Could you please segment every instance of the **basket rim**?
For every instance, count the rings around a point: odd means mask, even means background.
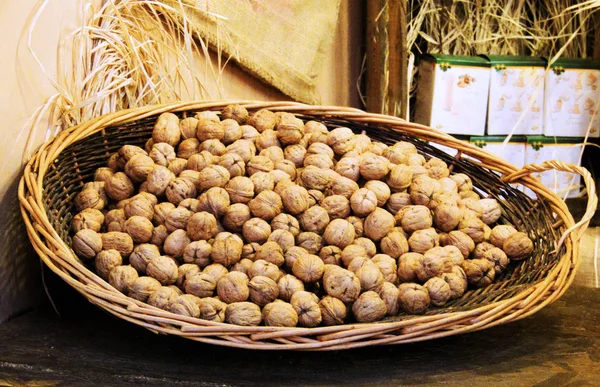
[[[273,101],[218,100],[183,102],[147,106],[110,113],[67,129],[43,144],[26,165],[18,190],[22,214],[31,243],[43,262],[53,271],[93,303],[118,317],[144,327],[156,333],[173,334],[197,341],[213,344],[252,349],[335,350],[375,345],[415,342],[483,329],[529,316],[560,297],[572,282],[579,263],[579,238],[587,226],[597,204],[592,178],[585,169],[555,161],[520,169],[482,149],[427,126],[411,123],[396,117],[365,112],[359,109],[333,106],[318,106],[286,101]],[[406,319],[392,322],[360,323],[315,328],[245,327],[177,315],[151,306],[122,294],[82,264],[52,226],[44,209],[43,194],[43,179],[49,167],[66,147],[107,127],[121,125],[166,112],[219,110],[230,104],[239,104],[250,110],[265,109],[317,116],[341,118],[358,122],[383,126],[452,148],[475,159],[475,163],[501,174],[505,182],[520,183],[534,191],[540,197],[546,200],[565,231],[561,240],[566,248],[556,265],[540,282],[530,285],[512,297],[465,311],[423,316],[410,316]],[[565,203],[555,194],[528,174],[554,168],[582,174],[589,190],[588,210],[584,218],[576,224]]]

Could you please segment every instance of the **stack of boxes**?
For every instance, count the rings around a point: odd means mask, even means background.
[[[420,66],[415,121],[462,138],[519,167],[548,160],[558,160],[579,165],[585,136],[598,137],[600,130],[600,112],[596,113],[600,105],[600,63],[596,61],[567,59],[555,61],[548,70],[545,58],[528,57],[494,56],[462,57],[434,54],[424,57]],[[561,196],[571,197],[579,195],[580,177],[567,173],[548,171],[535,176]],[[526,194],[534,196],[532,191],[525,189]],[[504,143],[507,136],[511,139]]]

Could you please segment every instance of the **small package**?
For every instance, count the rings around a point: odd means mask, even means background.
[[[505,144],[504,143],[506,136],[485,136],[481,137],[471,137],[470,142],[475,145],[514,165],[518,168],[522,168],[525,162],[525,158],[526,138],[523,136],[512,136],[509,141]]]
[[[599,137],[600,129],[600,61],[595,61],[583,59],[559,59],[551,65],[551,69],[546,72],[545,93],[544,136],[585,137],[589,127],[589,137]]]
[[[580,165],[582,148],[582,138],[559,137],[535,136],[529,136],[527,139],[527,144],[525,152],[525,164],[539,164],[551,160],[557,160],[576,165]],[[581,187],[581,178],[579,175],[560,171],[551,170],[545,172],[531,174],[561,197],[574,197],[578,195]],[[524,190],[531,198],[536,196],[529,188]]]
[[[444,132],[452,134],[475,135],[483,135],[485,131],[486,117],[490,74],[488,61],[481,57],[455,56],[436,54],[431,54],[423,57],[419,66],[419,75],[415,116],[415,122],[430,126]]]
[[[485,56],[490,62],[490,84],[487,123],[487,135],[541,135],[543,126],[544,77],[546,62],[543,58],[537,57],[505,56],[501,55],[490,55]]]

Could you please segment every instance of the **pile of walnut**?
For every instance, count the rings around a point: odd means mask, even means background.
[[[414,315],[462,296],[470,284],[474,288],[489,286],[512,260],[522,260],[532,253],[533,244],[527,235],[508,225],[495,225],[502,211],[495,199],[481,199],[473,190],[471,179],[463,174],[451,174],[446,164],[437,158],[425,159],[411,143],[400,142],[391,147],[342,127],[329,131],[321,122],[305,122],[291,114],[260,110],[250,116],[244,106],[228,105],[221,113],[205,112],[181,120],[171,112],[160,115],[145,149],[125,144],[75,197],[76,215],[73,219],[73,249],[82,260],[92,262],[98,275],[130,297],[177,314],[242,325],[301,326],[335,325],[350,321],[373,322],[403,311]]]

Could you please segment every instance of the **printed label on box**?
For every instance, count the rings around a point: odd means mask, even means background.
[[[525,164],[539,164],[549,160],[559,160],[568,163],[579,165],[580,161],[581,148],[582,144],[543,144],[545,145],[537,150],[529,144],[526,149]],[[536,178],[548,187],[560,197],[574,197],[578,195],[581,184],[581,178],[579,175],[566,172],[556,171],[553,170],[540,173],[535,173],[531,175]],[[537,196],[529,188],[524,191],[528,196],[533,197]]]

